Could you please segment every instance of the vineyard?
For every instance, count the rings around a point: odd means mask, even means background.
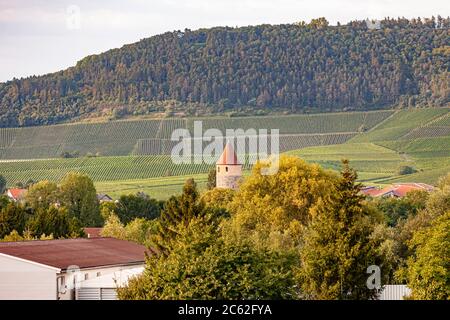
[[[268,129],[270,134],[270,129],[279,129],[280,135],[287,135],[281,142],[283,146],[282,150],[290,150],[313,145],[322,145],[344,142],[358,133],[365,131],[392,115],[393,111],[375,111],[369,112],[336,113],[324,114],[229,118],[193,119],[167,119],[116,121],[100,123],[85,123],[35,127],[15,128],[0,128],[0,159],[41,159],[58,158],[64,153],[75,153],[80,156],[90,155],[107,156],[148,155],[169,154],[175,143],[171,139],[172,132],[176,129],[189,129],[193,136],[194,121],[202,121],[203,131],[212,128],[218,129],[225,135],[227,129],[255,129],[257,134],[259,129]]]
[[[279,136],[279,151],[283,152],[291,150],[299,149],[311,146],[332,145],[344,143],[356,135],[358,133],[338,133],[324,134],[291,134]],[[172,141],[168,139],[139,139],[136,144],[132,152],[132,155],[170,155],[173,147],[179,143],[179,141]],[[267,149],[271,151],[271,135],[263,136],[267,144]],[[202,141],[202,150],[212,142]],[[251,139],[258,139],[258,136],[246,136],[247,141]],[[194,143],[195,139],[187,139],[192,146]]]
[[[133,156],[65,159],[35,160],[28,161],[8,162],[1,163],[1,174],[7,179],[8,183],[13,184],[20,181],[26,181],[30,179],[35,181],[47,179],[48,180],[59,181],[67,172],[76,171],[84,173],[88,175],[95,181],[108,181],[132,179],[142,179],[156,177],[178,176],[208,172],[211,165],[203,164],[175,164],[171,161],[170,156],[163,156]]]
[[[226,129],[241,128],[245,130],[252,128],[257,130],[262,129],[279,129],[279,134],[309,134],[326,133],[349,132],[360,132],[369,129],[385,119],[393,113],[393,111],[379,111],[375,112],[362,112],[340,113],[334,113],[311,115],[302,115],[284,116],[276,117],[272,116],[262,117],[248,117],[223,119],[217,118],[200,119],[204,130],[211,128],[216,128],[225,133]],[[188,119],[188,128],[192,130],[194,126],[194,119]]]
[[[173,147],[180,142],[169,139],[174,129],[181,128],[193,130],[195,121],[202,120],[203,132],[211,127],[223,131],[230,129],[280,129],[279,151],[299,156],[310,162],[314,162],[333,170],[340,170],[341,159],[347,158],[358,172],[360,181],[366,184],[381,184],[404,181],[436,183],[438,177],[450,171],[450,108],[436,108],[395,111],[360,112],[336,114],[230,118],[192,119],[169,119],[122,121],[103,123],[86,123],[24,128],[0,129],[0,174],[6,178],[9,187],[19,182],[44,180],[59,181],[67,172],[76,171],[88,174],[94,181],[99,192],[109,192],[116,196],[123,192],[147,191],[162,199],[179,190],[186,177],[194,176],[199,179],[203,189],[206,179],[206,174],[214,166],[210,164],[173,164],[170,155]],[[244,169],[249,170],[257,157],[247,149],[244,156]],[[413,167],[417,172],[406,176],[398,176],[398,168],[405,165]],[[60,158],[61,152],[79,152],[80,156],[72,158]],[[203,148],[211,142],[202,142]],[[247,135],[245,139],[255,138]]]
[[[414,134],[414,131],[419,131],[423,128],[445,127],[445,118],[449,116],[450,108],[433,108],[429,109],[416,109],[399,111],[378,126],[373,130],[354,137],[350,142],[364,142],[387,141],[391,141],[399,139],[408,139],[408,134]],[[422,137],[428,137],[426,130],[422,132]],[[441,119],[444,123],[440,123]]]
[[[352,165],[358,172],[361,181],[372,184],[383,184],[395,182],[422,182],[435,184],[440,176],[450,172],[450,108],[403,110],[395,113],[385,121],[368,132],[356,135],[344,144],[340,145],[307,148],[291,152],[309,161],[317,162],[324,166],[332,169],[339,170],[340,166],[339,160],[343,158],[349,159]],[[398,175],[398,167],[407,165],[414,168],[417,172],[406,176]]]

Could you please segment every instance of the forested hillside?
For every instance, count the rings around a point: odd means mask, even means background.
[[[97,55],[88,56],[69,69],[52,74],[0,83],[0,127],[8,127],[50,124],[95,116],[108,116],[116,118],[131,114],[136,115],[163,112],[169,115],[181,112],[191,116],[229,111],[264,113],[274,110],[288,110],[292,112],[316,112],[350,110],[367,110],[399,106],[443,106],[449,103],[449,77],[450,55],[449,32],[450,18],[437,18],[428,19],[384,19],[380,29],[369,29],[364,21],[352,22],[346,25],[330,26],[324,18],[317,19],[308,24],[265,25],[237,28],[221,27],[206,29],[170,32]]]

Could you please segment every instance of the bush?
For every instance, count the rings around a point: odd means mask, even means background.
[[[401,166],[398,170],[398,174],[401,175],[406,175],[411,174],[417,172],[417,170],[410,166]]]

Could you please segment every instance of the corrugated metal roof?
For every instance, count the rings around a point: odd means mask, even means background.
[[[50,240],[20,241],[18,242],[0,242],[0,252],[12,256],[54,267],[64,270],[73,265],[82,268],[97,267],[115,265],[126,265],[144,263],[146,247],[132,242],[111,238],[93,238],[89,239],[83,238],[78,239]]]

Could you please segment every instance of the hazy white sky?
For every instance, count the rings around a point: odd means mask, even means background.
[[[98,53],[157,34],[168,31],[217,26],[241,26],[268,23],[274,24],[295,22],[325,16],[333,25],[339,20],[342,24],[354,19],[393,17],[429,17],[433,15],[450,16],[450,0],[334,0],[184,0],[130,0],[126,1],[114,0],[91,1],[87,0],[0,0],[0,82],[27,76],[43,74],[60,70],[73,65],[86,55]]]

